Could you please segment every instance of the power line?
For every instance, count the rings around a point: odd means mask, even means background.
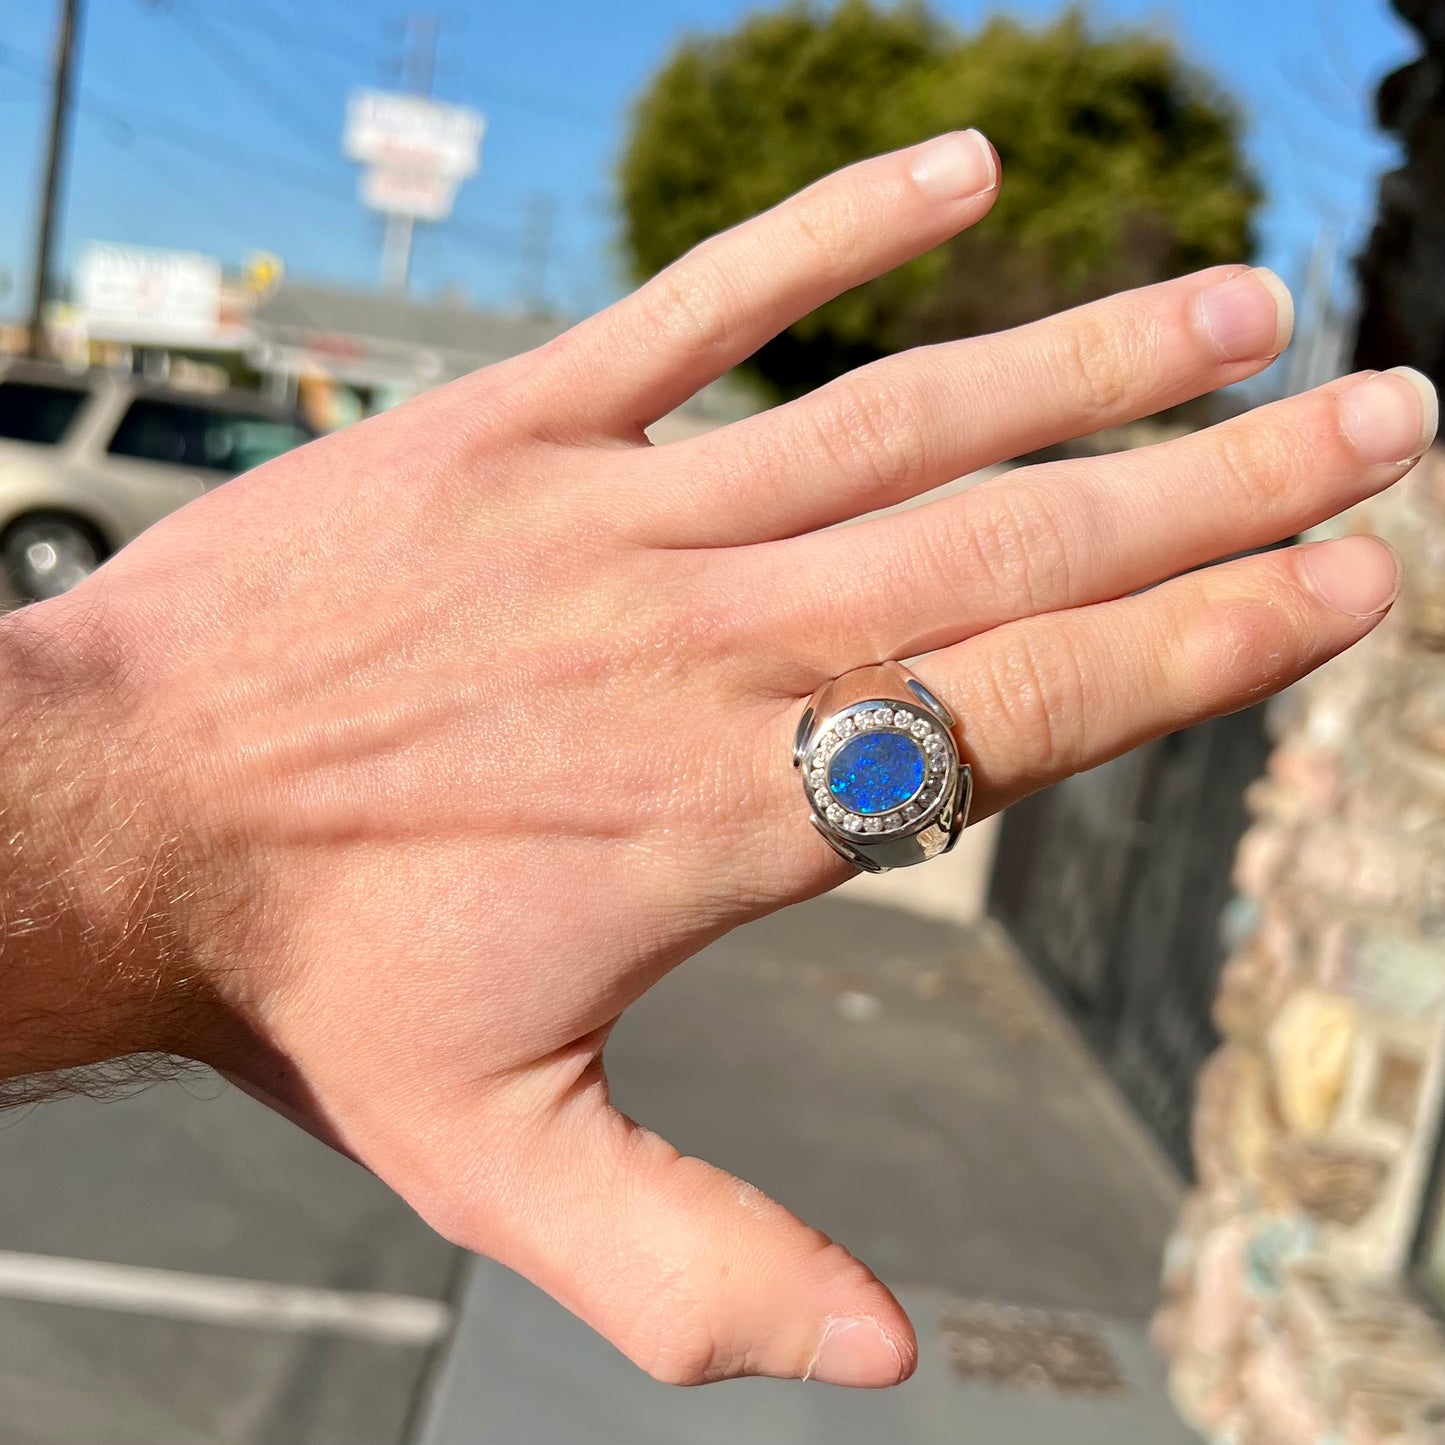
[[[337,30],[329,27],[326,39],[320,45],[265,4],[260,6],[259,15],[229,10],[206,17],[216,23],[241,29],[279,45],[304,51],[308,59],[318,54],[345,59],[373,68],[388,67],[388,59],[377,49],[337,37]],[[573,97],[515,81],[514,77],[476,69],[468,64],[468,72],[492,95],[502,98],[515,107],[553,120],[591,130],[610,123],[612,118],[601,111],[579,106]],[[250,0],[250,11],[259,10],[254,0]]]
[[[353,189],[338,183],[337,177],[319,166],[237,143],[227,136],[129,102],[114,101],[82,85],[79,89],[79,109],[94,119],[120,125],[135,135],[186,152],[206,161],[227,165],[275,181],[320,200],[325,200],[354,212],[357,202]],[[521,245],[516,237],[460,218],[447,223],[474,245],[515,258]],[[40,86],[45,82],[39,71],[16,60],[36,60],[11,47],[0,47],[0,68]]]
[[[249,0],[245,9],[227,8],[214,13],[206,12],[206,18],[217,24],[239,29],[287,46],[293,46],[305,52],[308,58],[324,57],[379,68],[386,64],[386,58],[380,50],[354,41],[334,25],[329,25],[321,36],[304,32],[264,0]]]
[[[109,145],[126,151],[134,161],[194,205],[197,201],[195,172],[188,178],[147,149],[164,145],[212,164],[223,164],[342,208],[355,217],[356,196],[349,186],[340,183],[335,172],[302,160],[239,143],[230,136],[129,101],[116,100],[82,85],[75,88],[75,109],[98,128]],[[531,263],[527,298],[535,307],[543,302],[547,262],[570,269],[576,258],[552,247],[548,216],[546,245],[539,249],[540,213],[534,209],[528,237],[456,215],[437,228],[438,238],[449,247],[465,248],[469,255],[479,250]],[[47,75],[38,57],[0,44],[0,68],[43,89]],[[236,215],[236,200],[259,196],[250,188],[240,196],[228,189],[220,205],[206,202],[206,210]],[[260,87],[269,102],[276,92],[268,81]],[[548,254],[546,263],[537,259],[543,250]]]
[[[337,176],[321,167],[236,143],[232,138],[129,102],[114,101],[83,85],[79,89],[81,110],[128,126],[155,139],[206,159],[243,168],[315,194],[353,204],[355,198],[337,184]],[[0,50],[0,67],[39,85],[44,79],[14,58],[31,59],[13,48]]]
[[[495,95],[510,99],[510,103],[519,108],[578,127],[593,130],[611,123],[611,117],[601,111],[578,106],[572,98],[523,84],[519,86],[512,78],[473,69],[471,73]]]
[[[128,123],[108,120],[96,113],[93,108],[82,107],[82,117],[114,148],[122,151],[167,186],[174,194],[195,206],[199,201],[203,210],[210,214],[224,214],[234,223],[241,220],[241,213],[234,209],[235,193],[207,187],[205,196],[199,196],[195,176],[188,176],[184,181],[172,167],[135,144],[136,132]]]
[[[227,72],[240,85],[262,101],[270,114],[283,121],[291,132],[309,146],[319,146],[328,153],[333,143],[329,133],[314,117],[295,104],[294,99],[230,45],[206,16],[185,4],[183,0],[177,0],[169,12],[174,19],[211,58],[216,65]]]
[[[514,258],[522,254],[523,243],[517,236],[511,236],[503,240],[507,233],[470,220],[453,215],[445,222],[438,225],[437,230],[443,234],[450,234],[454,239],[466,241],[499,253],[505,253]]]
[[[332,36],[340,35],[344,45],[357,50],[369,50],[370,42],[361,39],[360,33],[351,27],[351,13],[349,7],[351,0],[334,0],[335,5],[340,7],[339,15],[329,0],[322,0],[321,8],[332,10],[332,18],[326,23]]]

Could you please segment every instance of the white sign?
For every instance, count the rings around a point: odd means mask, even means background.
[[[77,271],[77,305],[88,333],[95,338],[155,342],[200,342],[214,339],[219,329],[222,270],[217,259],[200,253],[137,248],[105,243],[91,243],[82,254]]]
[[[358,89],[349,98],[344,147],[347,157],[370,166],[394,170],[409,170],[444,176],[459,181],[477,172],[485,122],[482,115],[468,108],[446,104],[410,94]]]
[[[458,183],[449,177],[420,171],[374,167],[363,172],[360,188],[361,200],[368,208],[390,214],[407,216],[426,221],[444,221],[451,213]]]

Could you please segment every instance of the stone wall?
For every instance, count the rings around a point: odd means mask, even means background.
[[[1378,633],[1276,703],[1277,747],[1249,799],[1253,821],[1236,857],[1238,895],[1226,923],[1233,944],[1214,1009],[1223,1045],[1201,1075],[1193,1134],[1198,1181],[1169,1252],[1156,1338],[1171,1358],[1175,1402],[1209,1438],[1232,1445],[1361,1445],[1445,1442],[1445,1330],[1411,1290],[1408,1266],[1441,1119],[1445,1024],[1445,454],[1435,454],[1390,495],[1351,516],[1349,525],[1386,535],[1406,559],[1406,590]]]

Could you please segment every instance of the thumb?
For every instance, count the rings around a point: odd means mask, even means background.
[[[889,1387],[912,1375],[918,1354],[914,1332],[899,1303],[864,1265],[752,1186],[676,1149],[613,1109],[601,1089],[573,1096],[567,1108],[553,1116],[544,1139],[531,1138],[512,1178],[520,1218],[488,1221],[483,1250],[538,1284],[660,1381],[690,1385],[743,1375],[803,1378],[856,1387]]]

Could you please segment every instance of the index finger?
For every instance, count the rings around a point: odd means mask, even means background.
[[[669,412],[808,313],[847,290],[899,266],[978,221],[990,209],[997,194],[999,169],[993,146],[977,131],[964,131],[855,164],[826,177],[755,218],[703,242],[628,297],[575,327],[559,351],[568,372],[588,379],[578,403],[590,421],[608,430],[636,431]]]

